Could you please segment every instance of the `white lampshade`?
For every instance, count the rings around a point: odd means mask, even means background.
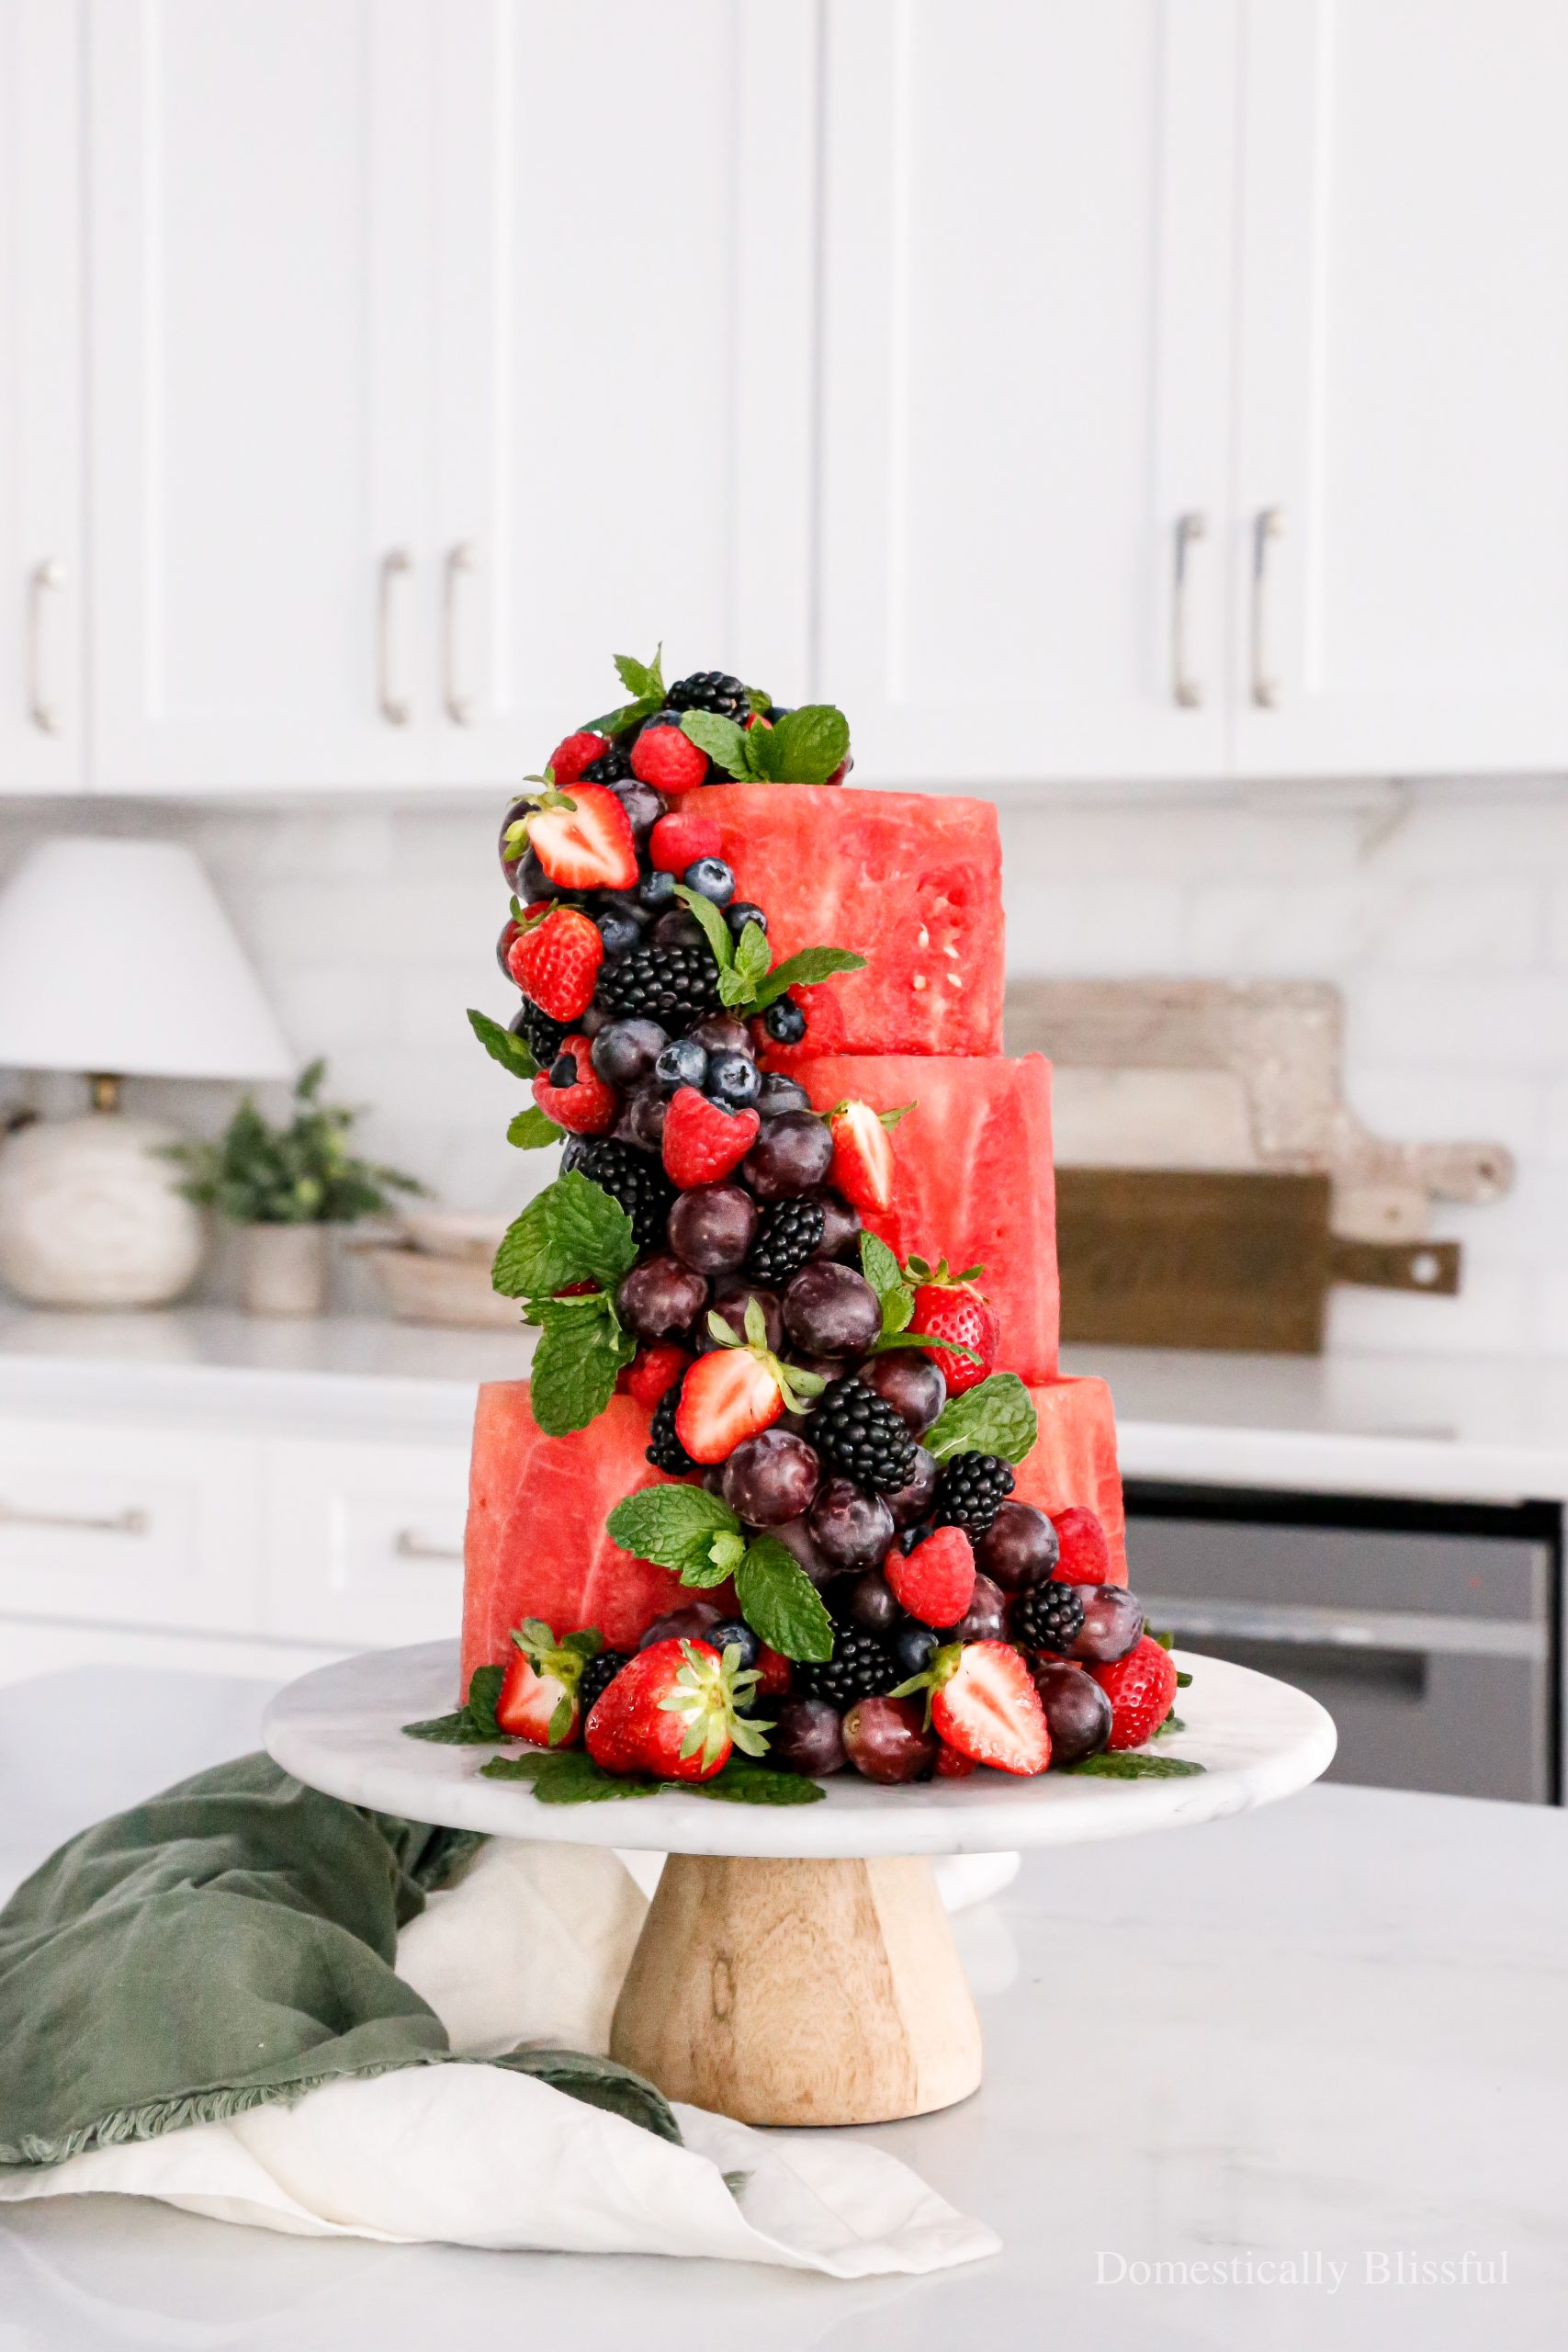
[[[181,1078],[263,1080],[291,1077],[298,1066],[201,865],[185,845],[114,839],[53,838],[33,849],[0,898],[0,1067]]]

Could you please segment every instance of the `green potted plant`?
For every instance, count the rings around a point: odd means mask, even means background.
[[[286,1127],[270,1123],[247,1093],[220,1138],[169,1146],[165,1154],[187,1171],[176,1189],[197,1206],[209,1207],[243,1230],[242,1292],[245,1308],[258,1314],[316,1315],[324,1308],[327,1284],[326,1229],[390,1210],[396,1194],[423,1194],[428,1189],[409,1174],[353,1156],[345,1139],[359,1113],[319,1100],[327,1065],[318,1057],[298,1079],[294,1091],[294,1117]]]

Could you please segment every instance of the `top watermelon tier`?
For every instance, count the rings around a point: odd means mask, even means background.
[[[807,1054],[987,1056],[999,1053],[1005,974],[997,809],[988,802],[959,797],[760,784],[716,786],[700,794],[700,814],[716,821],[740,898],[767,909],[772,946],[780,960],[825,940],[864,955],[867,966],[809,993],[807,1040],[798,1048],[777,1048],[769,1057],[781,1068]]]

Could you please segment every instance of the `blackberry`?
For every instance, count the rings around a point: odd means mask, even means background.
[[[605,1648],[586,1661],[578,1683],[578,1698],[581,1715],[584,1719],[622,1667],[628,1663],[629,1654]]]
[[[558,1057],[570,1025],[553,1019],[525,996],[510,1024],[513,1033],[523,1036],[538,1065],[547,1070]]]
[[[612,785],[623,782],[633,775],[628,754],[618,743],[612,743],[611,748],[581,770],[582,780],[604,785]]]
[[[632,1220],[634,1236],[640,1250],[660,1243],[674,1193],[658,1159],[628,1143],[613,1137],[573,1136],[568,1140],[562,1158],[562,1171],[578,1170],[613,1196]]]
[[[834,1381],[825,1389],[811,1417],[809,1434],[812,1442],[845,1475],[874,1493],[892,1494],[910,1483],[917,1464],[917,1444],[898,1411],[852,1374]]]
[[[1025,1647],[1055,1653],[1066,1653],[1084,1623],[1084,1603],[1077,1590],[1070,1584],[1052,1580],[1032,1587],[1014,1605],[1011,1621],[1014,1640]]]
[[[715,1009],[717,1003],[717,968],[707,946],[649,942],[603,968],[598,986],[599,1000],[613,1015],[649,1017],[670,1030],[682,1022],[690,1022]]]
[[[827,1662],[797,1665],[794,1688],[807,1696],[823,1699],[840,1708],[848,1708],[860,1699],[889,1690],[897,1676],[880,1641],[871,1633],[844,1628],[835,1633],[834,1656]]]
[[[825,1233],[825,1216],[820,1203],[803,1196],[786,1199],[763,1213],[747,1265],[750,1278],[771,1287],[779,1288],[819,1250]]]
[[[647,1458],[653,1465],[671,1476],[685,1476],[697,1466],[687,1453],[675,1430],[675,1411],[679,1400],[680,1385],[676,1384],[666,1391],[654,1411]]]
[[[728,718],[742,725],[751,711],[748,689],[737,677],[715,670],[690,674],[668,689],[666,705],[674,711],[705,710]]]
[[[1002,1503],[1011,1492],[1015,1484],[1012,1466],[1001,1457],[976,1453],[962,1453],[943,1465],[937,1486],[935,1519],[937,1526],[957,1526],[976,1542],[988,1532]]]

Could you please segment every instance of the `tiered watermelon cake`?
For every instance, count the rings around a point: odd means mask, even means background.
[[[1111,1401],[1101,1381],[1059,1377],[1048,1064],[1000,1055],[1004,938],[996,811],[976,799],[847,790],[848,724],[828,705],[786,711],[728,674],[700,672],[666,688],[659,664],[620,660],[628,702],[567,737],[502,822],[502,865],[515,894],[498,955],[523,998],[508,1027],[470,1014],[481,1041],[534,1094],[509,1130],[519,1146],[564,1143],[560,1174],[522,1213],[498,1252],[494,1282],[540,1330],[531,1377],[484,1386],[476,1420],[468,1534],[461,1712],[427,1734],[525,1743],[490,1769],[547,1774],[561,1795],[686,1780],[789,1802],[846,1766],[886,1783],[989,1766],[1021,1774],[1139,1747],[1168,1715],[1177,1675],[1127,1590]]]

